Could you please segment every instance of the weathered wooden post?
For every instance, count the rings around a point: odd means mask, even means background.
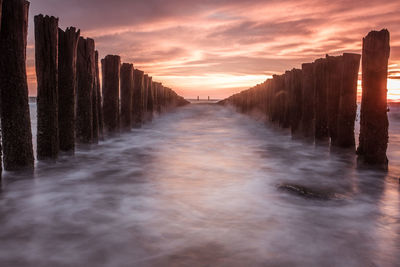
[[[59,144],[60,151],[74,153],[75,147],[75,112],[76,102],[75,104],[77,82],[76,81],[76,72],[77,52],[78,42],[80,35],[80,31],[72,27],[71,28],[67,28],[65,32],[59,28],[58,33],[58,111]]]
[[[0,31],[1,29],[1,22],[2,8],[2,0],[0,0]],[[2,166],[0,166],[1,170],[2,168]],[[1,152],[1,148],[0,150]]]
[[[92,143],[97,144],[99,140],[99,117],[98,104],[99,98],[97,90],[99,81],[98,82],[96,71],[96,50],[94,56],[94,80],[92,94],[92,126],[92,130],[93,134]]]
[[[355,54],[349,54],[345,53],[343,56],[343,65],[342,80],[341,85],[339,107],[337,118],[337,138],[335,142],[335,146],[346,148],[355,148],[355,138],[354,134],[355,122],[357,111],[357,86],[361,55]]]
[[[2,176],[2,150],[1,141],[0,143],[0,180]],[[2,0],[0,0],[0,32],[1,30],[1,22],[2,6]],[[0,114],[1,112],[1,92],[0,94]],[[0,140],[1,138],[1,131],[0,133]]]
[[[120,67],[121,63],[120,56],[112,55],[108,55],[102,60],[103,84],[103,104],[104,126],[104,130],[106,134],[113,134],[119,132],[119,97],[120,75]]]
[[[272,85],[273,81],[272,79],[268,79],[266,82],[266,116],[268,121],[272,121]]]
[[[291,90],[290,91],[291,81],[291,77],[292,73],[290,71],[286,71],[284,75],[283,76],[283,84],[282,105],[282,117],[280,125],[283,128],[289,128],[291,120],[290,117],[291,116],[289,106],[289,101]]]
[[[160,83],[159,101],[160,109],[160,113],[164,113],[165,109],[165,87],[161,84]]]
[[[159,115],[161,112],[161,104],[160,106],[161,98],[160,100],[161,94],[161,83],[154,83],[154,100],[155,104],[154,111],[158,113]]]
[[[338,118],[340,99],[340,93],[342,85],[343,61],[343,56],[331,57],[333,56],[327,56],[327,64],[326,68],[327,74],[327,89],[328,101],[327,105],[328,113],[328,126],[329,134],[331,141],[331,146],[337,146],[337,136]]]
[[[291,71],[290,80],[290,96],[289,100],[290,112],[291,113],[290,118],[291,131],[292,137],[297,137],[298,133],[299,126],[302,114],[302,70],[298,69],[294,69]]]
[[[96,85],[97,98],[98,126],[99,139],[102,140],[104,139],[103,132],[104,132],[103,111],[102,103],[101,84],[100,80],[99,61],[99,55],[98,51],[95,51],[95,61],[96,77],[96,81],[95,85]]]
[[[3,154],[4,169],[10,171],[14,171],[24,169],[33,169],[34,165],[34,159],[32,143],[32,138],[28,97],[28,91],[26,69],[26,56],[27,34],[29,6],[29,2],[24,0],[3,0],[2,11],[0,41],[0,68],[1,114]]]
[[[386,29],[379,31],[371,31],[363,40],[362,65],[362,84],[363,90],[362,95],[360,133],[360,143],[358,148],[359,162],[369,165],[373,165],[378,168],[387,170],[388,166],[388,160],[386,155],[388,140],[388,131],[387,102],[387,85],[388,63],[390,52],[390,37],[389,33]]]
[[[314,64],[314,71],[315,93],[315,141],[319,144],[329,144],[328,116],[327,101],[328,101],[327,94],[327,64],[325,59],[317,59]]]
[[[302,136],[309,141],[314,141],[315,129],[315,94],[314,71],[314,63],[306,63],[302,65],[302,109],[301,130]]]
[[[270,115],[269,118],[270,122],[275,122],[276,120],[276,115],[275,106],[277,105],[276,98],[276,93],[277,75],[273,75],[273,78],[271,79],[270,86],[270,107],[269,111]]]
[[[146,121],[152,121],[153,117],[154,99],[153,84],[152,77],[148,77],[147,97]]]
[[[95,79],[95,45],[94,40],[89,38],[85,39],[80,37],[78,42],[77,63],[77,94],[76,129],[76,141],[81,144],[91,144],[93,141],[93,116],[92,97]]]
[[[274,88],[273,109],[273,122],[275,122],[280,126],[282,126],[284,109],[285,97],[285,90],[284,92],[285,84],[285,76],[283,75],[274,75]]]
[[[124,63],[121,67],[120,73],[121,95],[121,128],[124,130],[130,130],[132,126],[132,96],[134,84],[133,68],[133,64]]]
[[[52,159],[57,159],[59,151],[58,107],[58,18],[40,15],[34,17],[35,35],[35,57],[37,84],[37,157],[39,160]]]
[[[144,87],[143,102],[143,116],[142,121],[145,122],[146,122],[147,118],[148,98],[149,96],[148,91],[149,81],[149,77],[146,73],[144,76]]]
[[[138,127],[142,124],[143,114],[143,105],[144,99],[143,101],[144,93],[144,72],[136,69],[134,71],[134,86],[132,102],[133,125],[133,126]]]

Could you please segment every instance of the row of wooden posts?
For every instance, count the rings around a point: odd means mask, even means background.
[[[327,56],[312,63],[303,64],[301,69],[293,69],[281,75],[275,75],[263,83],[234,95],[220,102],[220,104],[234,105],[239,112],[251,114],[261,114],[270,121],[284,128],[290,128],[293,138],[301,138],[319,144],[355,150],[355,124],[357,112],[357,88],[361,55],[345,53],[341,56]],[[386,154],[388,141],[387,90],[388,61],[390,52],[389,39],[389,34],[387,30],[370,32],[363,40],[362,61],[362,93],[359,146],[357,150],[359,161],[362,165],[369,165],[383,169],[387,169],[388,161]]]
[[[80,31],[72,27],[64,31],[58,28],[58,18],[39,15],[34,18],[35,28],[35,56],[37,80],[37,159],[42,160],[53,160],[57,158],[60,151],[74,153],[76,144],[96,144],[99,140],[119,132],[129,130],[134,127],[139,127],[153,118],[154,114],[160,114],[178,106],[189,103],[172,90],[155,81],[148,75],[127,63],[121,64],[120,56],[110,55],[101,60],[102,81],[100,83],[99,55],[95,48],[94,39],[80,37]],[[0,93],[3,161],[5,170],[14,171],[25,169],[33,169],[34,163],[26,68],[26,52],[29,2],[24,0],[0,0],[1,27],[0,34]]]

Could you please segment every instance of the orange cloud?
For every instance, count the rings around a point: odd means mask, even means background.
[[[94,38],[101,57],[107,54],[120,54],[123,61],[132,63],[166,85],[173,88],[186,97],[207,96],[222,98],[263,81],[272,74],[279,73],[328,54],[337,55],[346,52],[361,53],[362,38],[372,29],[388,28],[391,33],[391,42],[392,48],[389,87],[391,98],[397,97],[400,89],[397,79],[400,67],[393,64],[400,64],[400,22],[397,11],[400,10],[400,2],[375,0],[340,0],[336,1],[318,0],[211,0],[198,1],[178,0],[154,0],[140,1],[118,0],[113,1],[103,0],[70,1],[54,0],[35,0],[31,5],[31,10],[28,61],[30,93],[35,94],[32,26],[34,14],[42,13],[60,16],[60,27],[73,26],[80,27],[84,36]]]

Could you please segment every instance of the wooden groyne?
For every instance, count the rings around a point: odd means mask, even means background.
[[[346,53],[341,56],[327,56],[310,63],[303,63],[301,69],[294,69],[281,75],[275,75],[263,83],[234,95],[218,103],[234,106],[238,112],[261,115],[268,121],[282,128],[290,128],[292,137],[299,138],[311,143],[328,146],[355,150],[355,125],[357,110],[357,85],[359,73],[361,55]],[[388,139],[387,92],[388,59],[390,50],[389,43],[389,34],[387,30],[370,32],[364,39],[362,54],[362,89],[360,142],[357,152],[359,156],[359,161],[362,165],[386,170],[388,165],[386,154]]]
[[[133,127],[138,127],[152,119],[155,114],[160,114],[176,107],[189,104],[172,90],[156,82],[142,71],[135,69],[131,63],[126,63],[121,66],[120,56],[107,56],[101,60],[102,81],[100,81],[99,53],[95,48],[95,40],[81,36],[80,31],[73,27],[63,30],[58,28],[58,18],[38,14],[35,18],[35,49],[36,71],[38,87],[37,108],[38,125],[37,132],[37,160],[56,160],[60,152],[74,154],[76,144],[92,145],[105,138],[104,132],[108,135],[130,130]],[[3,162],[5,171],[33,170],[34,163],[26,68],[26,55],[29,2],[24,0],[0,0],[0,80],[0,101],[2,136],[2,142],[0,146],[0,158]],[[0,177],[2,170],[2,164],[0,164]]]

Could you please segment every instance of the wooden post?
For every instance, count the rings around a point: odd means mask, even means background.
[[[343,56],[343,58],[342,86],[340,92],[340,96],[337,125],[337,138],[335,144],[336,146],[346,148],[355,148],[355,138],[354,134],[355,122],[357,111],[357,86],[361,55],[355,54],[349,54],[345,53]]]
[[[92,97],[95,79],[95,45],[94,40],[89,38],[85,39],[80,37],[78,42],[77,63],[77,101],[76,124],[76,138],[78,143],[83,144],[91,144],[93,141],[93,116]]]
[[[327,90],[328,100],[327,104],[328,114],[328,126],[329,134],[331,141],[331,146],[337,146],[337,136],[338,118],[340,99],[340,93],[342,86],[343,60],[343,56],[331,57],[333,56],[327,56],[327,64],[326,68],[327,74]]]
[[[143,116],[142,121],[145,122],[146,122],[147,118],[147,114],[148,98],[149,97],[148,92],[149,81],[149,77],[146,73],[144,76],[144,87],[143,102]]]
[[[277,123],[280,126],[282,126],[283,116],[285,92],[284,93],[285,81],[284,75],[274,75],[273,78],[274,83],[273,84],[273,112],[272,121]]]
[[[387,84],[388,62],[390,51],[390,36],[387,30],[371,31],[363,40],[362,65],[362,86],[363,88],[361,110],[360,135],[360,142],[358,150],[359,158],[359,162],[369,165],[373,165],[378,168],[387,170],[388,166],[388,160],[386,155],[388,140],[388,128],[387,103]]]
[[[275,111],[277,103],[276,100],[276,94],[277,88],[276,90],[277,84],[277,75],[273,75],[270,86],[270,122],[275,122],[276,120],[276,111]]]
[[[52,159],[57,159],[59,151],[58,106],[58,18],[40,15],[34,17],[35,31],[35,56],[37,83],[37,157],[39,160]]]
[[[155,113],[161,113],[161,107],[160,109],[161,101],[161,90],[162,84],[158,82],[154,84],[155,103],[154,109]]]
[[[134,127],[138,127],[142,124],[143,114],[143,105],[144,99],[143,101],[144,93],[144,72],[136,69],[134,71],[134,85],[133,96],[132,107],[133,121],[133,125]]]
[[[132,96],[134,84],[133,69],[133,64],[124,63],[121,67],[120,73],[121,93],[121,128],[124,130],[130,130],[132,126]]]
[[[291,113],[290,117],[291,133],[294,138],[298,135],[298,131],[301,118],[302,114],[302,70],[298,69],[294,69],[291,71],[290,80],[290,95],[289,99],[290,113]]]
[[[266,116],[268,121],[272,121],[272,85],[273,81],[272,79],[268,79],[266,83]]]
[[[58,33],[59,40],[58,41],[58,116],[59,138],[59,147],[61,151],[74,153],[75,147],[75,109],[76,105],[75,101],[76,95],[76,72],[77,52],[78,42],[80,35],[80,31],[72,27],[71,28],[67,28],[65,32],[59,28]]]
[[[328,102],[327,93],[327,64],[325,59],[317,59],[314,64],[314,71],[315,93],[315,141],[320,144],[324,144],[329,145],[328,115],[328,109],[327,100]]]
[[[104,125],[104,129],[106,134],[113,134],[119,132],[119,97],[120,75],[120,69],[121,61],[119,56],[112,55],[108,55],[102,60],[103,84],[103,105]]]
[[[1,180],[3,167],[2,166],[2,151],[1,140],[0,143],[0,180]],[[1,31],[1,22],[2,6],[2,0],[0,0],[0,33]],[[1,113],[1,92],[0,94],[0,115]],[[1,139],[1,131],[0,133],[0,141]],[[1,181],[0,183],[1,186]]]
[[[92,95],[92,116],[93,126],[92,130],[93,134],[93,139],[92,143],[97,144],[99,140],[99,118],[98,103],[99,99],[98,90],[97,91],[98,87],[99,80],[97,79],[96,68],[96,62],[97,64],[96,57],[96,50],[94,56],[94,81]]]
[[[2,8],[2,0],[0,0],[0,32],[1,30],[1,22]],[[1,144],[0,146],[0,156],[1,154]],[[0,168],[2,171],[2,166],[0,163]],[[1,161],[1,157],[0,159]]]
[[[309,141],[314,141],[315,125],[315,94],[314,71],[314,63],[307,63],[302,65],[302,105],[302,109],[301,130],[302,136]]]
[[[290,128],[291,116],[289,101],[291,90],[291,86],[292,72],[288,71],[286,71],[283,77],[283,82],[284,86],[283,91],[283,106],[282,110],[283,112],[282,116],[281,127],[286,128]]]
[[[99,61],[99,55],[98,51],[95,51],[95,59],[96,79],[96,84],[95,82],[96,88],[97,98],[98,126],[99,139],[102,140],[104,139],[103,133],[104,131],[104,127],[103,110],[102,103],[101,84],[100,80]]]
[[[28,97],[28,91],[26,69],[26,54],[29,2],[22,0],[3,0],[2,11],[2,18],[0,38],[0,79],[1,101],[1,119],[3,139],[2,138],[4,169],[10,171],[14,171],[24,169],[33,169],[34,165],[34,159],[32,143],[32,138]]]
[[[147,113],[146,117],[146,121],[152,121],[153,117],[154,99],[153,84],[152,77],[148,77],[147,97],[147,110],[146,108]]]

